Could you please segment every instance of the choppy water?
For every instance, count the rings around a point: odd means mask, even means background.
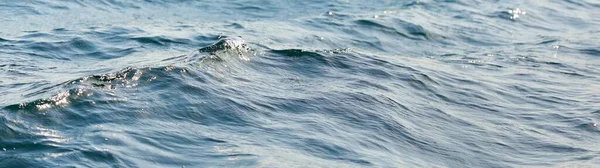
[[[410,1],[382,0],[282,1],[277,0],[193,1],[140,0],[130,1],[110,0],[82,1],[3,0],[0,4],[0,167],[425,167],[546,167],[551,166],[600,167],[600,2],[593,0],[428,0]]]

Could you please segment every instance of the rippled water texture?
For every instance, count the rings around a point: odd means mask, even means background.
[[[417,1],[375,0],[289,1],[285,0],[183,1],[150,0],[40,1],[3,0],[0,6],[0,167],[425,167],[599,167],[600,158],[600,2],[593,0],[421,0]]]

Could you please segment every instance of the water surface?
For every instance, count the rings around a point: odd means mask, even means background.
[[[548,167],[552,166],[593,167],[600,165],[600,60],[600,3],[592,0],[569,1],[527,0],[430,0],[408,1],[377,0],[287,1],[272,0],[196,1],[137,0],[131,1],[107,0],[90,1],[6,0],[0,4],[0,167],[340,167]]]

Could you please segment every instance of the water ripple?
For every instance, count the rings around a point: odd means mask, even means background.
[[[144,0],[124,1],[109,0],[93,1],[21,1],[9,0],[0,5],[0,20],[4,25],[0,29],[0,167],[361,167],[593,167],[600,164],[600,146],[596,142],[600,134],[599,78],[598,21],[593,11],[599,11],[600,5],[590,0],[542,2],[525,0],[516,2],[459,0],[389,1],[256,1],[237,0],[232,2]]]

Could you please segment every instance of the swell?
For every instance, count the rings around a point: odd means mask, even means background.
[[[98,125],[114,125],[110,127],[129,130],[130,124],[149,124],[146,122],[170,123],[174,121],[190,122],[197,126],[216,126],[238,127],[253,130],[269,130],[273,128],[258,119],[270,116],[286,121],[288,115],[299,116],[301,120],[288,120],[294,122],[303,122],[303,115],[314,115],[325,117],[340,115],[346,116],[338,121],[346,120],[351,121],[343,126],[349,128],[366,123],[374,124],[370,129],[376,134],[383,133],[382,139],[373,141],[363,137],[355,141],[378,148],[387,148],[376,144],[400,140],[414,141],[415,145],[425,145],[400,125],[388,124],[389,120],[383,116],[365,113],[371,110],[375,110],[377,105],[384,105],[393,108],[402,108],[408,113],[412,113],[409,108],[387,96],[375,96],[362,93],[354,93],[342,90],[332,92],[331,97],[322,97],[323,93],[330,92],[325,89],[309,90],[303,86],[288,91],[289,87],[278,82],[297,82],[301,85],[306,84],[307,78],[290,78],[284,80],[281,76],[267,73],[286,73],[306,75],[304,68],[317,69],[324,72],[332,68],[360,77],[364,73],[382,79],[393,76],[388,72],[376,71],[372,68],[360,68],[356,63],[363,60],[357,53],[347,49],[314,51],[298,49],[280,50],[268,50],[248,61],[238,58],[236,48],[209,52],[201,52],[186,56],[177,56],[165,60],[174,65],[146,67],[129,67],[116,72],[98,75],[92,75],[65,82],[57,86],[61,91],[53,96],[26,103],[10,105],[2,109],[3,119],[2,143],[9,148],[16,148],[14,152],[28,151],[32,154],[51,153],[56,154],[58,159],[50,159],[49,163],[59,163],[62,155],[86,162],[103,162],[113,166],[129,165],[135,157],[129,152],[123,155],[122,151],[105,151],[87,147],[91,144],[108,147],[104,143],[110,142],[112,146],[143,145],[161,152],[176,154],[171,149],[184,147],[168,143],[189,138],[185,136],[175,139],[164,140],[163,144],[153,141],[156,137],[139,136],[140,132],[135,131],[125,134],[114,132],[125,137],[135,136],[135,140],[128,140],[97,133]],[[322,138],[312,138],[307,134],[294,134],[276,129],[274,135],[278,134],[298,138],[289,142],[280,142],[286,145],[300,145],[291,148],[308,153],[312,157],[333,161],[342,161],[365,166],[378,164],[363,158],[364,153],[356,151],[350,146],[329,141]],[[349,84],[353,87],[367,86],[375,91],[390,91],[389,84],[378,84],[365,79],[360,82]],[[377,64],[389,67],[403,67],[381,60],[372,60],[363,64],[371,66]],[[207,135],[204,139],[216,145],[232,143]],[[238,156],[252,160],[256,154],[240,152],[221,156]],[[339,111],[326,105],[344,105],[349,114],[342,115]],[[14,158],[6,158],[14,163],[26,162],[25,155],[21,153]],[[316,95],[303,98],[281,94],[287,91],[293,94],[312,93]],[[335,72],[327,72],[313,77],[340,78]],[[391,138],[384,130],[395,127],[392,132],[400,133]],[[86,137],[63,141],[69,134]],[[317,124],[315,129],[327,129],[327,125]],[[164,155],[149,155],[155,159],[164,158]],[[268,68],[284,68],[279,71],[268,71]],[[329,112],[310,111],[314,108],[325,110]],[[252,73],[265,73],[254,77]],[[96,130],[86,134],[87,129]],[[35,128],[36,123],[41,125],[39,129]],[[266,68],[265,64],[276,65]],[[32,136],[24,140],[22,136]],[[22,139],[19,143],[13,143],[18,139]],[[189,142],[199,142],[196,138]],[[257,153],[263,157],[266,153]],[[32,135],[41,132],[39,136]],[[337,102],[338,98],[344,102]],[[35,163],[21,163],[26,165]],[[159,130],[147,130],[153,132]]]
[[[500,157],[487,151],[498,150],[516,156],[558,159],[560,153],[572,155],[592,155],[594,151],[585,147],[548,141],[546,137],[555,134],[575,138],[578,131],[596,132],[586,119],[575,115],[551,113],[544,108],[571,107],[579,101],[562,98],[571,93],[552,91],[551,87],[521,84],[517,73],[501,79],[518,78],[500,82],[475,75],[452,73],[452,65],[441,60],[375,55],[352,49],[327,50],[275,49],[241,54],[249,59],[241,58],[237,49],[225,41],[218,41],[212,44],[230,46],[208,46],[189,55],[172,56],[161,60],[167,66],[130,67],[111,73],[87,76],[59,84],[63,91],[51,97],[31,102],[3,107],[5,143],[35,153],[42,152],[59,153],[85,160],[123,166],[150,160],[159,160],[164,165],[173,165],[178,163],[161,160],[168,156],[176,157],[180,162],[199,163],[177,152],[185,151],[199,157],[224,158],[237,155],[242,163],[252,165],[260,158],[272,156],[269,152],[257,151],[284,148],[301,153],[303,157],[359,166],[381,166],[392,163],[377,158],[411,152],[416,161],[410,165],[456,166],[462,165],[477,166],[493,165],[500,166],[528,164],[532,161],[510,157]],[[43,123],[44,129],[75,130],[74,134],[84,134],[86,130],[76,130],[81,127],[97,131],[80,140],[83,145],[72,146],[60,141],[64,136],[59,133],[36,136],[24,143],[42,142],[37,146],[27,147],[11,141],[32,134],[19,127],[31,127],[32,123]],[[107,151],[86,148],[88,143],[104,147],[123,147],[139,145],[162,153],[149,154],[145,159],[123,150]],[[268,141],[273,145],[250,145],[257,150],[222,153],[206,150],[202,145],[190,147],[182,144],[205,144],[230,147],[236,149],[249,147],[236,141],[253,144]],[[234,138],[194,132],[194,128],[219,135],[226,134],[261,135],[257,136]],[[126,131],[120,132],[96,127],[103,124]],[[545,119],[516,124],[517,119],[532,120],[533,117]],[[550,113],[546,114],[525,113],[533,109]],[[516,147],[538,152],[521,153]],[[140,148],[127,147],[128,151],[142,152]],[[131,124],[149,128],[131,128]],[[552,121],[553,126],[545,126],[546,121]],[[577,123],[578,128],[567,125]],[[173,132],[172,127],[181,128]],[[476,157],[478,161],[468,160]]]
[[[5,106],[0,112],[0,131],[2,150],[15,155],[0,155],[1,165],[23,167],[41,165],[63,165],[64,160],[76,159],[80,163],[69,163],[69,165],[88,165],[92,163],[108,166],[131,166],[131,157],[126,159],[119,153],[93,147],[108,141],[108,137],[98,132],[95,128],[97,125],[141,122],[148,118],[154,118],[143,112],[152,110],[157,107],[146,103],[152,101],[179,99],[183,103],[186,97],[174,97],[169,94],[167,98],[162,92],[185,91],[192,92],[194,96],[213,95],[208,91],[195,87],[204,83],[217,82],[211,80],[210,74],[199,71],[198,64],[201,60],[214,59],[205,56],[210,55],[216,57],[220,57],[218,64],[227,64],[232,59],[237,59],[237,55],[227,55],[238,50],[233,50],[229,52],[225,49],[215,53],[194,53],[184,57],[178,56],[162,61],[167,66],[128,67],[116,72],[87,76],[63,82],[57,85],[42,89],[46,91],[55,90],[57,94],[30,102],[26,102]],[[177,120],[186,119],[179,113],[162,113],[164,119],[171,118]],[[145,144],[166,152],[168,150],[159,148],[151,143],[144,143],[143,139],[136,139]],[[116,141],[111,146],[128,144],[130,141]],[[30,158],[42,159],[46,161],[35,161]],[[170,103],[166,103],[163,107],[171,107]],[[194,61],[189,62],[183,60],[189,60],[193,57]],[[213,66],[206,62],[205,66]],[[220,141],[211,140],[216,144]],[[82,130],[92,130],[91,132]]]
[[[100,92],[111,92],[116,90],[131,89],[142,86],[146,88],[150,88],[154,87],[154,81],[158,79],[172,81],[178,83],[185,83],[185,81],[179,81],[172,75],[187,75],[203,73],[207,75],[216,77],[226,75],[217,73],[229,73],[239,68],[252,68],[250,67],[240,67],[257,51],[247,48],[245,42],[243,45],[233,46],[222,41],[218,41],[213,44],[187,55],[169,57],[160,61],[166,66],[155,66],[127,67],[116,72],[87,76],[67,81],[63,81],[58,84],[43,88],[37,92],[34,92],[24,96],[31,96],[42,95],[41,92],[59,92],[47,98],[43,98],[30,102],[24,102],[17,104],[8,105],[2,108],[11,111],[25,110],[26,111],[38,111],[58,107],[66,107],[73,102],[83,101],[90,96],[100,94],[105,94]],[[288,50],[271,50],[262,54],[271,55],[276,55],[280,58],[285,57],[295,57],[302,60],[286,60],[285,64],[295,64],[299,63],[305,66],[314,67],[309,69],[331,67],[336,67],[344,69],[350,68],[344,62],[350,60],[337,60],[340,58],[327,58],[324,54],[335,54],[350,52],[348,49],[332,50],[322,50],[312,51],[297,49],[290,49]],[[11,67],[16,65],[11,64],[0,66],[1,67]],[[190,76],[194,79],[198,76]]]
[[[150,82],[159,77],[165,77],[160,75],[154,76],[161,71],[169,72],[173,71],[183,73],[189,72],[186,66],[199,66],[196,64],[211,64],[209,63],[225,64],[238,59],[245,60],[249,59],[247,55],[250,54],[250,50],[242,39],[221,38],[220,40],[191,54],[171,57],[161,60],[159,64],[166,65],[155,67],[148,66],[136,67],[128,67],[119,71],[105,74],[87,76],[72,80],[62,82],[59,84],[41,89],[37,92],[46,92],[49,90],[56,90],[55,88],[65,88],[57,90],[66,90],[68,91],[61,91],[49,98],[44,98],[31,102],[26,102],[6,106],[5,108],[10,110],[23,109],[27,110],[44,109],[59,106],[78,99],[83,96],[93,94],[91,93],[86,93],[87,89],[92,88],[99,88],[105,90],[113,90],[119,88],[125,88],[136,87],[140,80]],[[83,48],[97,48],[90,44],[78,44]],[[0,66],[0,68],[7,67],[14,67],[19,65],[13,64]],[[39,95],[39,93],[34,92],[24,96],[30,96]],[[151,76],[141,76],[145,73]],[[183,68],[175,67],[182,66]]]
[[[0,81],[5,89],[1,90],[5,96],[0,101],[0,106],[18,103],[17,101],[31,101],[45,97],[51,97],[46,92],[56,92],[56,86],[71,80],[95,74],[111,73],[129,67],[141,67],[166,66],[175,62],[167,60],[175,54],[190,53],[190,48],[209,44],[217,38],[212,35],[195,35],[187,37],[156,36],[146,30],[135,28],[120,27],[98,28],[91,27],[80,31],[76,31],[65,28],[58,28],[47,32],[43,31],[32,31],[24,32],[19,36],[0,40],[0,63],[0,74],[6,76]],[[168,47],[171,51],[163,50]],[[4,99],[12,96],[13,99]],[[20,79],[17,84],[15,79]]]

